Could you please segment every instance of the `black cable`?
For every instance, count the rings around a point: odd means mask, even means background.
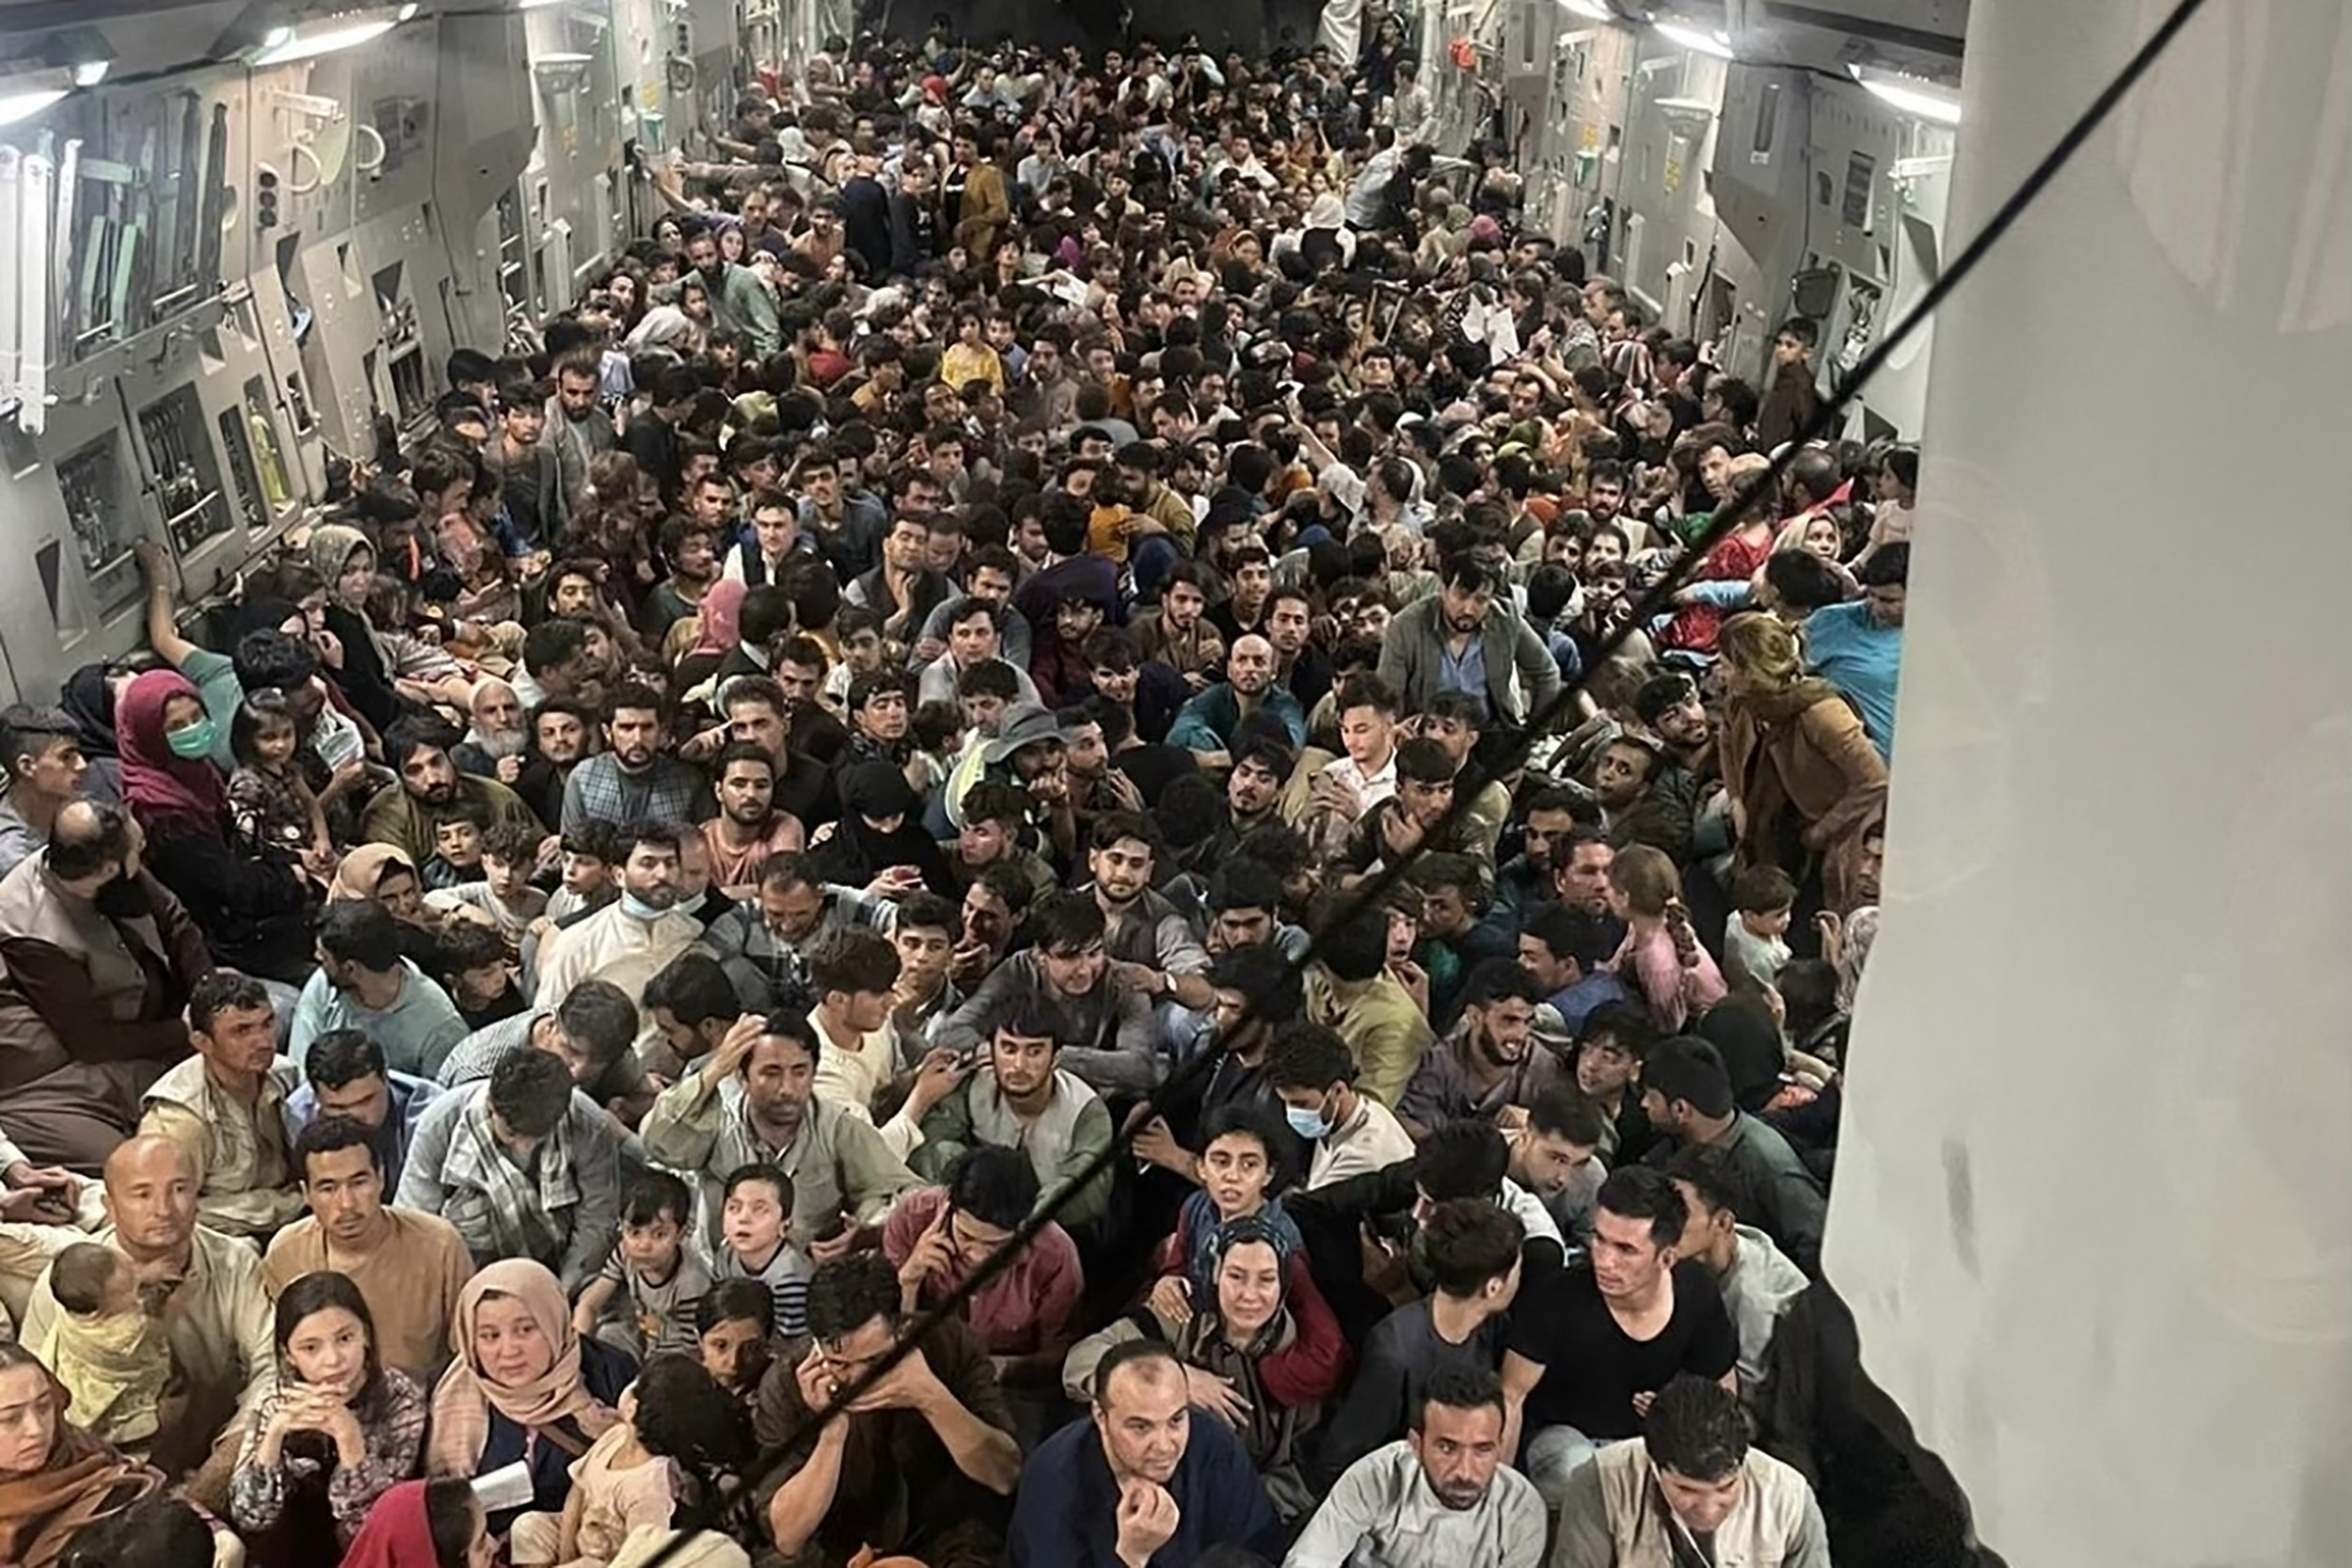
[[[2207,2],[2180,1],[1897,325],[1870,349],[1761,474],[1717,514],[1596,655],[1577,681],[1565,684],[1551,703],[1529,719],[1523,737],[1512,743],[1497,777],[1521,763],[1553,721],[1565,714],[1590,674],[1607,662],[1637,628],[1672,607],[1673,594],[1712,546],[1739,528],[1761,498],[1772,493],[1799,451],[1830,432],[1869,380],[2006,235]],[[1212,1048],[1197,1054],[1151,1095],[1080,1175],[1067,1181],[936,1307],[906,1324],[889,1352],[865,1370],[837,1398],[845,1407],[894,1370],[928,1335],[1002,1273],[1073,1196],[1128,1155],[1135,1132],[1154,1117],[1175,1091],[1213,1067],[1223,1053]],[[1351,890],[1324,930],[1362,917],[1426,848],[1418,848]],[[1425,847],[1468,810],[1471,797],[1458,790],[1452,807],[1422,841]],[[683,1535],[659,1548],[643,1568],[663,1568],[687,1543]],[[766,1472],[747,1479],[746,1495],[755,1495],[769,1478]],[[1319,932],[1299,965],[1311,963],[1322,944]],[[1244,1013],[1244,1022],[1255,1021],[1254,1005]]]

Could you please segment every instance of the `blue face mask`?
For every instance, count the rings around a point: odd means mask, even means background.
[[[668,911],[644,901],[632,894],[624,891],[619,899],[620,908],[626,917],[644,923],[651,923]]]
[[[1310,1141],[1320,1141],[1332,1132],[1332,1124],[1320,1111],[1293,1106],[1285,1106],[1285,1116],[1288,1125],[1299,1136]]]
[[[175,756],[184,759],[193,759],[206,757],[212,752],[218,736],[217,722],[208,715],[197,722],[167,733],[164,737],[167,747]]]

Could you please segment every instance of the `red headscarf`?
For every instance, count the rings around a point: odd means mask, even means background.
[[[207,758],[179,758],[168,749],[164,733],[165,709],[171,699],[182,695],[202,701],[195,687],[174,670],[151,670],[136,676],[117,700],[116,718],[123,794],[137,819],[151,830],[167,818],[185,817],[218,830],[229,813],[227,790],[220,773]]]
[[[342,1568],[438,1568],[426,1506],[426,1481],[407,1481],[393,1486],[376,1500],[342,1561]]]

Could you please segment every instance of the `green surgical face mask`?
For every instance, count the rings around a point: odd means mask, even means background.
[[[166,733],[166,743],[174,755],[185,759],[207,757],[214,750],[218,735],[217,721],[208,715],[195,723]]]

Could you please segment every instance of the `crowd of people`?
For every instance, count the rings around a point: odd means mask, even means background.
[[[1440,157],[1430,95],[1384,27],[1362,56],[840,46],[747,89],[711,163],[661,166],[659,221],[526,343],[453,355],[432,428],[336,469],[333,507],[204,616],[183,618],[165,553],[147,548],[149,652],[0,717],[0,1562],[432,1565],[679,1562],[1021,1568],[1662,1568],[1703,1562],[1859,1563],[1883,1476],[1826,1458],[1815,1388],[1824,1213],[1853,992],[1874,931],[1917,453],[1815,439],[1817,326],[1790,319],[1756,381],[1734,376],[1572,249],[1521,228],[1507,148]]]

